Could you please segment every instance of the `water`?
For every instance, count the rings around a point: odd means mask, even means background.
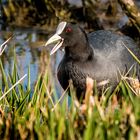
[[[23,75],[28,73],[28,68],[30,67],[31,87],[33,88],[36,82],[38,75],[44,71],[46,67],[51,47],[50,48],[46,47],[46,48],[43,46],[47,40],[48,36],[39,32],[29,31],[21,29],[22,30],[13,31],[12,34],[14,34],[14,38],[8,43],[8,46],[2,55],[2,58],[5,71],[8,74],[12,72],[12,70],[14,62],[14,50],[16,55],[17,61],[17,66],[20,77],[24,76]],[[59,52],[55,55],[51,57],[51,62],[50,66],[52,67],[52,73],[54,80],[55,85],[57,93],[60,95],[60,94],[62,91],[62,90],[57,80],[56,74],[56,70],[59,63],[61,59],[63,54],[62,52]],[[8,37],[11,32],[7,31],[1,31],[0,34],[0,44],[2,44]],[[28,83],[28,79],[27,77],[23,80],[23,84],[26,89]]]

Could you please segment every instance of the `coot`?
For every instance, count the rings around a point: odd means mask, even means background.
[[[86,78],[89,77],[97,81],[97,83],[105,80],[109,80],[110,87],[114,87],[119,82],[120,78],[120,74],[126,73],[131,67],[131,72],[133,67],[139,67],[139,65],[127,49],[128,47],[140,60],[140,50],[133,40],[130,37],[111,32],[112,31],[101,30],[93,32],[86,34],[82,28],[76,24],[69,23],[65,22],[61,22],[58,26],[55,33],[47,42],[45,46],[50,45],[48,44],[56,43],[50,54],[54,54],[58,49],[64,49],[65,53],[63,58],[58,67],[57,72],[57,76],[60,83],[64,90],[68,87],[69,83],[71,79],[76,90],[76,94],[78,99],[85,94],[86,88]]]

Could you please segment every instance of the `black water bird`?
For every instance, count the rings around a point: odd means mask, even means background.
[[[128,50],[129,48],[140,60],[140,50],[133,40],[127,36],[117,34],[110,31],[101,30],[97,31],[87,34],[85,32],[81,27],[76,24],[69,23],[65,22],[61,22],[58,26],[54,35],[47,41],[46,46],[53,43],[56,43],[50,54],[54,54],[58,49],[64,49],[65,53],[63,58],[58,67],[57,72],[57,76],[60,83],[64,90],[68,87],[69,83],[71,79],[76,90],[76,94],[78,98],[84,95],[86,90],[86,77],[89,77],[97,81],[97,83],[102,81],[107,80],[112,87],[118,83],[120,79],[118,72],[126,72],[130,69],[135,66],[139,66],[139,65],[131,54]]]

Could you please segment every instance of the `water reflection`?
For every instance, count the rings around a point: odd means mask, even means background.
[[[14,59],[14,53],[15,51],[17,62],[17,66],[20,77],[21,76],[27,73],[28,73],[28,67],[30,66],[31,86],[33,89],[36,82],[37,78],[39,74],[45,72],[47,65],[49,65],[51,66],[50,70],[52,71],[52,74],[56,88],[57,93],[59,94],[63,91],[60,90],[62,90],[57,80],[56,75],[56,70],[59,63],[63,55],[63,52],[58,52],[52,57],[50,62],[50,56],[49,54],[51,47],[43,47],[44,44],[47,39],[47,35],[43,33],[34,32],[21,30],[20,32],[19,30],[13,32],[14,34],[14,38],[8,44],[8,46],[3,54],[1,58],[3,62],[3,64],[6,74],[8,74],[12,72],[13,65]],[[5,41],[5,37],[7,40],[9,34],[12,34],[9,32],[1,32],[0,37],[0,44],[1,44]],[[23,82],[24,87],[26,88],[28,83],[28,78],[26,77]]]

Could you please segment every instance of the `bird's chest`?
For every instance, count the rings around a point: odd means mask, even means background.
[[[68,87],[69,83],[69,82],[71,79],[74,86],[77,89],[75,90],[85,91],[86,85],[86,77],[91,75],[89,74],[88,70],[85,70],[86,65],[84,65],[84,63],[79,64],[71,62],[63,63],[64,62],[60,63],[59,68],[58,66],[58,71],[57,73],[58,79],[60,83],[64,90],[65,89]]]

